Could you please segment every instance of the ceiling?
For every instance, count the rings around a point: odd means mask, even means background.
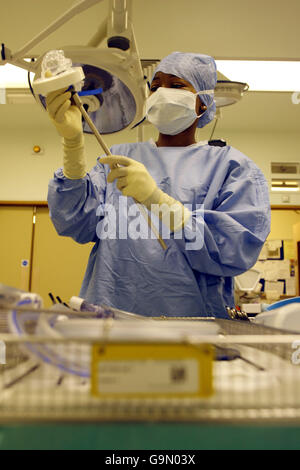
[[[210,2],[198,0],[133,0],[133,24],[141,59],[159,59],[173,51],[199,52],[211,55],[217,59],[253,59],[300,60],[299,20],[300,16],[300,0],[247,0],[215,0]],[[274,131],[287,131],[296,132],[300,130],[300,105],[292,104],[292,93],[268,93],[248,92],[240,103],[223,109],[221,122],[224,129]],[[76,3],[76,0],[53,0],[46,2],[11,0],[1,5],[0,28],[1,34],[0,41],[14,52],[31,39],[50,23]],[[86,45],[108,13],[108,0],[103,1],[77,16],[32,50],[32,55],[38,55],[50,49],[63,47],[65,45]]]

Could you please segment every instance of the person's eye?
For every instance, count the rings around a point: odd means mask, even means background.
[[[181,83],[172,83],[172,88],[181,88],[185,87],[185,85]]]
[[[152,87],[151,85],[150,91],[153,92],[157,90],[158,86],[157,85],[153,85]]]

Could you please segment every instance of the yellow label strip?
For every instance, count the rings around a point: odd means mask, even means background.
[[[213,393],[213,372],[214,348],[210,345],[199,345],[160,343],[109,343],[105,344],[93,344],[92,349],[91,380],[91,391],[93,396],[104,398],[135,398],[196,397],[210,397]]]

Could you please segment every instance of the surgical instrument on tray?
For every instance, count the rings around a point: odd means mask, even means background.
[[[254,367],[258,370],[260,371],[264,371],[266,370],[262,367],[258,365],[241,355],[241,353],[237,350],[239,349],[231,348],[226,348],[215,345],[216,351],[216,357],[215,357],[217,361],[231,361],[236,359],[240,359],[245,362]]]

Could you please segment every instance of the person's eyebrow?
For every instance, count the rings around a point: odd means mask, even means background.
[[[168,74],[170,78],[170,79],[175,80],[179,80],[186,84],[188,84],[190,83],[186,80],[173,74]],[[152,83],[156,81],[158,81],[162,78],[159,76],[157,76],[153,78]]]
[[[180,80],[185,83],[189,83],[184,79],[175,75],[171,75],[171,78],[174,79]]]
[[[177,78],[182,80],[184,80],[179,77],[173,74],[166,74],[170,77],[173,78]],[[157,80],[161,78],[159,74],[157,77],[156,75],[153,79],[153,80]]]

